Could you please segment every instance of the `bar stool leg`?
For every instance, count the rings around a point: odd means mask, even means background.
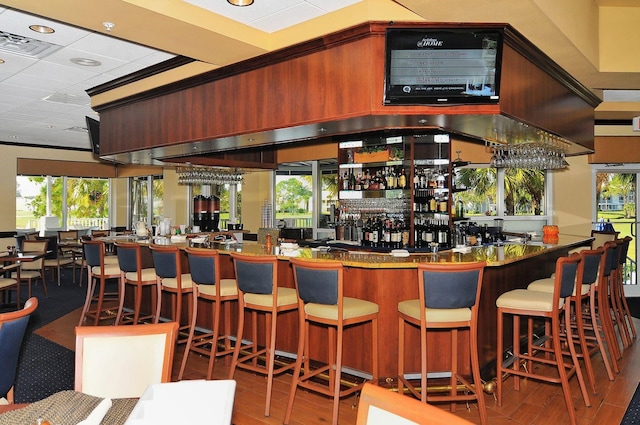
[[[191,294],[192,300],[190,308],[191,312],[190,320],[188,337],[187,339],[179,373],[178,380],[182,380],[184,373],[188,357],[190,353],[195,331],[197,315],[198,307],[197,309],[198,294],[198,290],[197,285],[193,284],[193,289]]]

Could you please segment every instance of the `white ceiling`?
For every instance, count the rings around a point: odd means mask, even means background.
[[[41,59],[31,58],[1,50],[2,43],[0,39],[0,94],[0,142],[39,146],[91,149],[84,116],[94,116],[86,90],[166,60],[176,55],[183,55],[216,66],[247,58],[238,48],[253,44],[249,51],[254,55],[297,41],[288,39],[287,34],[304,33],[310,37],[323,35],[316,29],[297,27],[299,23],[319,21],[328,33],[352,25],[358,20],[389,19],[384,13],[391,8],[394,15],[416,13],[443,22],[454,19],[459,15],[452,5],[445,8],[439,1],[429,0],[415,2],[419,7],[410,8],[411,0],[257,0],[250,7],[235,7],[222,0],[152,0],[83,2],[60,9],[60,0],[48,2],[32,0],[4,0],[4,3],[75,23],[93,31],[83,29],[0,5],[0,31],[51,43],[61,47]],[[603,100],[610,102],[640,102],[640,85],[621,83],[621,73],[599,73],[593,87],[604,88]],[[517,28],[522,28],[534,44],[549,39],[549,23],[537,25],[539,34],[526,26],[527,18],[511,13]],[[563,67],[563,61],[570,61],[565,65],[580,80],[570,60],[580,55],[546,51]],[[135,34],[126,38],[164,49],[169,53],[112,37],[108,35]],[[33,24],[48,26],[56,31],[52,34],[41,34],[28,29]],[[102,26],[103,16],[114,16],[116,27],[110,33]],[[631,6],[628,0],[598,0],[600,5]],[[70,61],[77,58],[88,59],[100,62],[100,66],[82,66]],[[182,25],[183,33],[163,32],[161,25],[167,24]],[[204,36],[205,48],[196,49],[185,40]],[[197,11],[188,18],[182,17],[185,7]],[[637,74],[627,73],[630,81],[638,81]],[[624,116],[630,119],[636,112],[627,110]],[[75,21],[66,19],[67,14],[74,14]],[[95,9],[95,16],[85,16]],[[229,20],[220,24],[219,17]],[[562,41],[563,46],[576,48]]]

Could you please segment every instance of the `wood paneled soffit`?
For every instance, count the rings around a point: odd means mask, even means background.
[[[570,154],[583,154],[593,150],[593,110],[600,100],[507,24],[480,24],[398,23],[394,25],[439,28],[454,27],[505,28],[505,37],[500,104],[487,105],[425,106],[383,106],[385,31],[389,23],[371,22],[216,70],[96,108],[101,114],[101,154],[103,158],[123,163],[160,164],[164,162],[185,162],[184,158],[197,156],[216,157],[219,162],[223,152],[246,149],[262,149],[283,144],[378,130],[437,128],[482,140],[489,130],[525,124],[533,129],[542,129],[574,142]],[[272,168],[268,158],[261,158],[253,165]]]

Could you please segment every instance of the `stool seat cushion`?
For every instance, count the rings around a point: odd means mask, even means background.
[[[220,279],[220,295],[224,297],[229,296],[237,295],[238,291],[237,288],[237,284],[235,279]],[[216,292],[216,285],[206,285],[200,284],[197,285],[199,293],[203,295],[215,296]]]
[[[538,291],[540,292],[553,293],[555,282],[555,278],[542,278],[544,279],[539,279],[532,282],[528,285],[527,290]],[[589,293],[590,285],[581,285],[581,295],[586,295]],[[576,295],[575,286],[572,295],[574,296]]]
[[[143,282],[156,282],[156,272],[154,268],[146,268],[141,270],[141,278]],[[134,281],[138,280],[138,276],[137,272],[127,272],[125,275],[126,279]]]
[[[279,286],[277,293],[277,306],[297,305],[298,300],[296,290],[293,288],[280,288]],[[266,294],[244,293],[244,300],[246,304],[255,305],[266,307],[271,307],[273,303],[273,294]]]
[[[22,269],[20,274],[20,278],[23,279],[31,279],[38,278],[41,276],[39,270],[26,270]],[[17,275],[16,271],[11,273],[11,278],[16,279],[17,279]]]
[[[530,310],[544,312],[551,312],[553,309],[553,294],[549,293],[534,291],[523,289],[516,289],[500,295],[496,301],[496,306],[500,308],[505,308],[521,310]],[[559,303],[559,308],[564,304],[564,300],[562,298]]]
[[[119,276],[120,274],[120,269],[118,265],[116,264],[111,264],[107,265],[105,262],[104,272],[104,276]],[[94,266],[91,271],[94,276],[100,276],[100,272],[101,270],[99,266]]]
[[[0,289],[3,289],[14,285],[18,282],[17,281],[16,279],[6,278],[0,278]]]
[[[375,303],[364,300],[348,297],[343,297],[343,319],[350,319],[368,315],[378,313],[380,307]],[[320,318],[332,320],[338,320],[338,305],[331,305],[315,303],[307,303],[305,306],[305,311],[307,315]]]
[[[181,274],[181,288],[192,288],[193,284],[191,276],[189,273]],[[177,278],[164,278],[161,282],[164,287],[177,289],[178,285],[178,281]]]
[[[53,267],[71,264],[73,263],[73,259],[71,258],[64,258],[60,257],[57,259],[45,259],[44,262],[45,267]]]
[[[471,309],[467,308],[443,309],[439,309],[425,308],[427,322],[469,322],[471,319]],[[420,315],[421,307],[419,298],[412,300],[408,300],[398,303],[398,311],[417,320],[420,320]]]

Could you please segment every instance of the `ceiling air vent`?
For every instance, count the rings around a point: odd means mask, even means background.
[[[90,98],[87,96],[81,96],[70,94],[57,92],[42,98],[42,100],[51,102],[67,104],[82,106],[88,106],[90,103]]]
[[[22,36],[0,31],[0,52],[3,52],[33,58],[41,59],[61,48],[62,46]]]

